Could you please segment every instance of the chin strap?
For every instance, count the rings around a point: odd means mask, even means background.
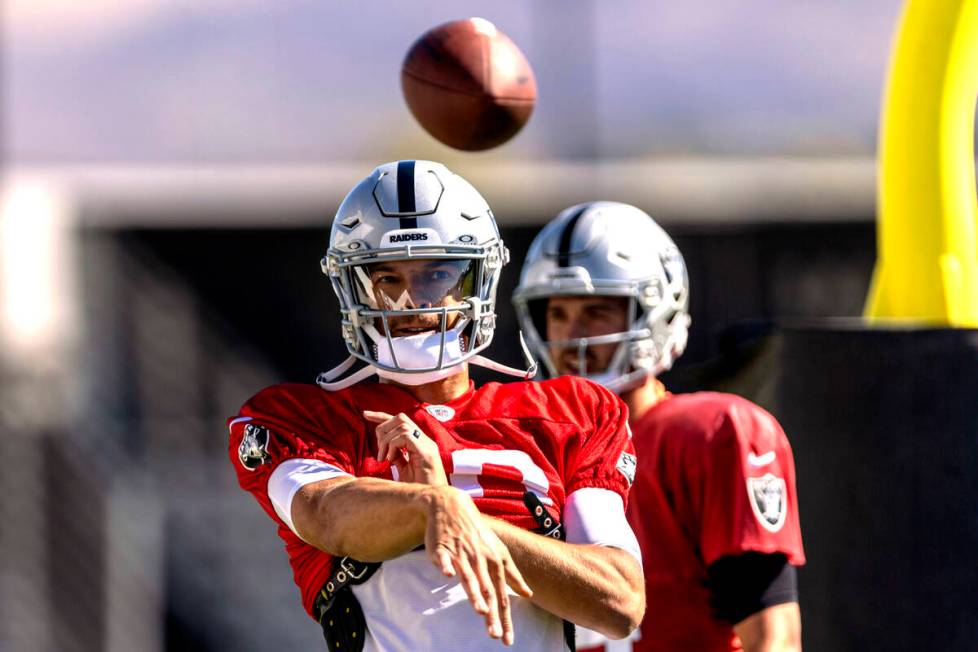
[[[520,369],[501,364],[480,355],[475,356],[469,360],[473,365],[480,366],[501,373],[518,377],[525,379],[530,379],[536,376],[539,366],[531,354],[522,332],[523,331],[519,331],[519,339],[524,358],[527,364],[527,369]]]
[[[529,369],[520,369],[501,364],[485,357],[477,355],[467,361],[473,365],[478,366],[500,373],[526,379],[532,379],[536,374],[537,368],[535,363],[531,364]]]
[[[324,382],[329,382],[333,381],[352,367],[356,363],[357,358],[351,354],[346,360],[329,371],[323,372],[317,377],[317,383]]]
[[[600,374],[585,377],[601,385],[611,391],[618,394],[638,387],[644,383],[648,377],[652,375],[651,370],[645,369],[638,369],[626,374],[614,377],[609,379],[604,374]]]
[[[335,380],[353,366],[358,358],[351,355],[344,362],[330,370],[322,373],[317,377],[316,382],[322,389],[331,392],[341,390],[368,378],[372,375],[376,373],[376,369],[369,365],[340,380]]]

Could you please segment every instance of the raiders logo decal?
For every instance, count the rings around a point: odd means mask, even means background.
[[[760,478],[747,478],[747,489],[749,501],[756,518],[765,529],[771,532],[778,532],[784,524],[787,513],[787,496],[785,480],[768,473]]]
[[[240,463],[247,469],[253,471],[271,459],[267,449],[269,442],[269,431],[263,426],[249,423],[245,427],[243,437],[238,449]]]
[[[637,462],[636,456],[623,452],[620,457],[616,465],[617,470],[624,475],[628,482],[629,486],[633,483],[635,475]]]

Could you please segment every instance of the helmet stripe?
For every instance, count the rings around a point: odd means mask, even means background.
[[[569,219],[564,228],[561,235],[558,252],[558,267],[568,267],[570,263],[570,250],[573,233],[578,221],[583,214],[590,206],[590,204],[585,204]]]
[[[416,213],[415,180],[415,160],[403,160],[398,162],[397,175],[398,213]],[[401,229],[417,228],[417,218],[403,218],[399,220]]]

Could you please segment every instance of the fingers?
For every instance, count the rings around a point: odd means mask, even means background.
[[[501,611],[501,603],[497,596],[496,579],[502,577],[501,566],[497,563],[493,563],[493,572],[490,572],[486,557],[478,556],[475,567],[483,599],[489,608],[486,614],[487,633],[493,638],[501,638],[503,634]]]
[[[437,446],[428,436],[424,434],[412,420],[403,413],[397,415],[378,424],[376,428],[377,448],[376,459],[396,463],[403,451],[413,454],[417,454],[430,461],[439,456]],[[381,415],[385,413],[364,412],[365,416],[369,414]]]
[[[454,577],[456,573],[453,565],[451,553],[443,547],[439,546],[436,549],[434,563],[446,577]]]
[[[454,560],[454,565],[462,585],[475,611],[484,616],[488,635],[493,638],[502,639],[505,644],[511,645],[514,639],[510,602],[507,590],[505,566],[503,560],[483,551],[474,550],[458,555]]]
[[[378,448],[377,459],[381,461],[393,461],[399,457],[400,450],[409,446],[410,436],[400,432],[391,435],[390,433],[380,436]]]
[[[393,462],[399,458],[402,449],[408,453],[422,453],[418,443],[419,437],[414,436],[417,431],[410,433],[398,432],[382,436],[378,449],[377,459],[381,461],[385,460]]]
[[[381,461],[389,459],[389,443],[387,440],[387,436],[403,425],[405,420],[409,421],[406,416],[402,413],[392,417],[383,413],[374,413],[378,415],[389,416],[386,420],[378,424],[376,428],[376,434],[378,446],[377,459]]]
[[[483,521],[470,497],[457,489],[433,493],[434,500],[431,504],[425,537],[425,542],[431,562],[449,577],[456,576],[475,612],[484,617],[488,635],[508,645],[513,645],[514,633],[508,583],[521,595],[528,596],[533,593],[526,584],[503,543]]]
[[[501,622],[502,636],[503,643],[506,645],[512,645],[514,641],[514,631],[512,619],[510,600],[507,589],[507,574],[505,561],[499,566],[499,571],[495,578],[495,590],[498,597],[499,617]]]
[[[531,598],[533,594],[532,590],[525,581],[515,563],[510,559],[505,559],[504,565],[506,584],[511,588],[519,595],[525,598]]]
[[[363,413],[364,418],[371,422],[376,423],[382,423],[389,420],[393,418],[393,416],[384,412],[364,410]]]
[[[446,576],[457,576],[474,610],[484,616],[489,636],[497,639],[502,638],[504,643],[511,646],[514,636],[509,598],[506,589],[506,576],[502,560],[488,558],[483,551],[473,550],[468,552],[450,551],[446,545],[437,545],[431,557],[435,565]]]
[[[377,411],[364,411],[363,414],[367,420],[378,424],[375,430],[378,446],[377,459],[382,461],[387,459],[387,455],[388,449],[384,440],[384,435],[401,422],[400,416],[406,418],[402,413],[396,416],[392,416],[386,413]]]
[[[503,547],[501,554],[487,557],[488,563],[487,570],[493,591],[494,605],[490,603],[492,610],[493,622],[488,623],[490,636],[501,637],[504,644],[508,646],[513,645],[515,638],[515,630],[513,624],[510,598],[507,585],[512,583],[519,594],[527,598],[532,597],[532,592],[525,582],[507,550]]]
[[[376,458],[381,461],[387,460],[391,462],[394,458],[390,450],[390,437],[395,436],[399,433],[411,433],[418,429],[412,420],[404,413],[399,413],[394,416],[384,412],[364,410],[363,415],[366,420],[378,424],[375,430],[378,449]]]
[[[459,555],[454,557],[453,563],[461,584],[476,612],[487,616],[487,624],[489,621],[489,607],[483,595],[479,580],[466,555]]]
[[[379,461],[389,461],[393,462],[401,456],[401,450],[410,453],[421,453],[418,444],[419,437],[415,437],[416,433],[421,432],[416,429],[409,431],[399,428],[378,435],[378,449],[376,457]]]

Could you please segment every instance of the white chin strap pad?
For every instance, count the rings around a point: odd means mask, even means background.
[[[442,355],[442,334],[438,332],[385,339],[377,343],[377,361],[386,366],[399,368],[405,371],[431,369],[440,372],[459,363],[462,357],[461,344],[458,332],[454,330],[447,330],[444,335],[444,351]],[[378,374],[386,378],[386,371]],[[426,374],[408,374],[421,376]],[[440,353],[442,358],[439,366]]]

